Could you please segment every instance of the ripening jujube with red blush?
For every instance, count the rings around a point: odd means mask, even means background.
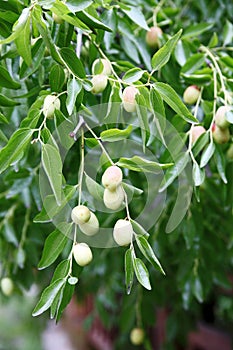
[[[191,134],[192,144],[194,144],[200,136],[206,132],[206,130],[203,126],[199,125],[197,126],[193,126],[192,131],[191,129]]]
[[[129,86],[125,88],[122,94],[122,98],[123,106],[126,111],[131,113],[132,112],[136,111],[136,96],[139,92],[139,91],[136,87],[132,86]]]
[[[162,35],[163,32],[162,32],[161,28],[157,26],[152,26],[148,32],[147,30],[146,37],[146,42],[150,47],[155,48],[159,46],[159,40]]]
[[[189,105],[196,103],[200,95],[200,91],[198,87],[194,85],[193,85],[186,88],[183,94],[183,99],[186,104],[191,104]]]
[[[230,135],[229,128],[222,129],[215,124],[213,124],[212,129],[212,133],[214,141],[219,144],[223,144],[229,142],[230,138]]]
[[[215,116],[214,120],[215,120],[216,125],[222,129],[226,129],[231,124],[227,121],[226,117],[226,113],[230,111],[231,109],[231,107],[229,106],[220,106],[217,110]]]

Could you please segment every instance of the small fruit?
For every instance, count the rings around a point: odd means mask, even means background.
[[[139,93],[138,89],[133,86],[129,86],[125,88],[122,94],[122,98],[123,104],[124,109],[128,112],[132,112],[136,111],[136,104],[135,95]]]
[[[77,264],[81,266],[85,266],[89,264],[92,261],[93,257],[92,252],[89,246],[85,243],[78,243],[74,245],[73,250],[73,255],[75,260]]]
[[[6,296],[10,296],[12,294],[14,287],[14,285],[12,279],[8,277],[5,277],[1,279],[1,284],[0,282],[2,293]]]
[[[63,19],[61,17],[54,13],[52,13],[53,20],[58,24],[62,24],[63,23]]]
[[[124,192],[121,185],[120,185],[113,191],[112,191],[107,188],[104,190],[104,194],[103,198],[105,206],[110,209],[115,210],[119,209],[121,206],[123,202],[124,198]]]
[[[73,208],[71,214],[72,221],[76,224],[83,224],[89,221],[90,217],[91,217],[91,213],[89,209],[85,206],[84,205],[80,205]]]
[[[227,129],[230,124],[227,120],[225,114],[232,109],[231,108],[230,106],[222,106],[217,109],[215,117],[215,122],[217,126],[223,129]]]
[[[93,62],[92,67],[92,73],[93,75],[98,74],[107,75],[107,76],[111,75],[112,70],[111,68],[111,64],[108,60],[104,59],[97,59]]]
[[[53,95],[47,95],[44,100],[43,109],[43,113],[46,118],[51,119],[55,116],[54,115],[55,110],[60,110],[60,101],[58,97]]]
[[[128,221],[120,219],[116,222],[113,232],[113,237],[115,241],[118,245],[123,246],[130,244],[132,240],[133,236],[133,229],[132,224]]]
[[[118,185],[119,186],[121,184],[123,175],[121,169],[117,166],[113,165],[115,166],[111,166],[106,169],[102,177],[102,183],[104,187],[111,191],[115,191]]]
[[[216,143],[221,144],[227,143],[230,139],[230,133],[228,128],[224,129],[219,128],[215,123],[212,128],[212,131],[213,137]]]
[[[191,133],[192,140],[192,144],[194,144],[199,137],[206,132],[206,129],[202,126],[193,126]]]
[[[94,213],[90,212],[90,219],[86,222],[82,224],[79,224],[79,227],[81,231],[85,234],[89,236],[95,235],[99,230],[99,223],[97,218]]]
[[[232,143],[227,151],[227,154],[226,155],[229,160],[233,160],[233,145]]]
[[[130,339],[133,345],[141,345],[143,343],[145,334],[144,335],[144,331],[143,329],[138,327],[139,328],[136,328],[132,329],[131,333],[130,334]]]
[[[102,92],[106,87],[108,82],[108,80],[107,76],[102,74],[97,74],[99,75],[94,75],[92,79],[91,80],[92,86],[93,84],[92,91],[95,94]]]
[[[200,91],[197,86],[193,85],[186,88],[183,95],[183,99],[186,104],[193,104],[197,101],[200,94]]]
[[[150,47],[155,48],[159,46],[159,40],[163,33],[160,27],[154,26],[155,27],[151,27],[149,31],[147,31],[146,36],[146,42]]]

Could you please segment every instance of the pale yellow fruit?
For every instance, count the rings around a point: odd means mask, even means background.
[[[106,169],[102,177],[102,182],[103,186],[111,191],[113,191],[121,184],[123,176],[121,169],[117,166],[113,165],[115,166],[111,166]]]
[[[191,134],[192,140],[193,145],[199,137],[206,132],[206,129],[202,126],[195,126],[192,129]]]
[[[119,185],[114,191],[110,191],[110,190],[106,188],[104,191],[104,193],[103,200],[106,207],[110,209],[115,210],[119,209],[122,205],[124,198],[124,193],[123,189],[121,185]]]
[[[136,111],[136,100],[135,98],[137,93],[138,95],[139,91],[139,90],[133,86],[129,86],[125,88],[122,94],[122,100],[124,109],[128,112],[132,112]]]
[[[81,205],[77,206],[72,209],[71,216],[72,221],[76,224],[83,224],[89,221],[90,217],[91,217],[91,213],[89,209],[85,206],[84,205]]]
[[[120,219],[116,222],[116,223],[113,230],[113,237],[116,243],[121,246],[129,245],[131,243],[133,236],[133,229],[132,224],[128,221]]]
[[[108,60],[104,59],[97,59],[93,62],[92,67],[92,74],[95,75],[95,72],[96,66],[97,68],[101,61],[102,64],[102,70],[99,72],[97,73],[109,76],[112,73],[111,64]]]
[[[92,252],[89,246],[85,243],[77,243],[73,248],[73,255],[75,260],[77,264],[81,266],[85,266],[89,264],[92,261],[93,257]]]
[[[227,120],[225,114],[232,109],[231,108],[230,106],[222,106],[217,109],[215,117],[215,122],[217,126],[223,129],[227,129],[230,124]]]
[[[10,296],[12,294],[14,287],[14,285],[12,279],[8,277],[5,277],[1,279],[1,284],[0,282],[2,293],[6,296]]]
[[[46,118],[50,119],[54,117],[55,110],[60,110],[60,102],[59,98],[53,95],[47,95],[44,100],[43,109],[43,113]]]
[[[132,344],[135,345],[141,345],[143,343],[145,335],[144,332],[145,331],[141,328],[138,327],[133,329],[132,330],[130,334],[130,339]]]
[[[221,144],[227,143],[230,139],[230,133],[228,128],[223,129],[219,128],[215,123],[212,128],[212,132],[214,140],[216,143]]]
[[[163,32],[162,31],[160,27],[154,26],[155,27],[151,27],[149,31],[147,31],[146,36],[146,42],[150,47],[154,48],[158,47],[159,43],[159,39],[161,38]]]
[[[94,75],[92,79],[91,80],[92,86],[93,84],[92,91],[95,94],[102,92],[106,87],[108,82],[108,80],[107,76],[102,74],[97,74],[99,75]]]
[[[99,223],[97,218],[94,213],[90,212],[90,218],[86,223],[80,224],[79,225],[80,230],[85,234],[89,236],[95,235],[99,230]]]
[[[200,91],[197,86],[193,85],[186,88],[183,95],[183,99],[186,104],[193,104],[197,101],[200,94]]]

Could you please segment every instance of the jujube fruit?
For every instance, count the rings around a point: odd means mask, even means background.
[[[97,74],[100,74],[108,76],[111,75],[112,69],[111,70],[111,65],[109,61],[105,59],[97,59],[93,62],[92,67],[92,74],[95,75],[97,70]],[[102,68],[103,69],[98,69],[99,64]]]
[[[44,100],[43,107],[43,113],[46,118],[51,119],[54,117],[55,110],[60,110],[60,102],[59,98],[53,95],[47,95]]]
[[[113,191],[121,184],[123,176],[121,169],[117,166],[113,165],[113,166],[108,167],[105,171],[102,177],[102,182],[103,186],[111,191]]]
[[[217,109],[214,120],[217,126],[223,129],[227,129],[230,124],[227,120],[226,117],[226,113],[231,110],[231,107],[229,106],[222,106]]]
[[[144,332],[145,331],[141,328],[138,327],[133,329],[132,330],[130,334],[130,339],[132,344],[135,345],[141,345],[143,343],[145,335]]]
[[[14,287],[14,285],[12,279],[8,277],[5,277],[1,279],[1,284],[0,282],[2,293],[6,296],[10,296],[12,294]]]
[[[227,143],[230,139],[230,133],[228,128],[222,129],[215,124],[212,127],[212,134],[214,139],[216,143],[221,144]]]
[[[95,235],[99,230],[99,223],[97,218],[94,213],[90,212],[90,219],[86,222],[82,224],[79,224],[79,227],[81,231],[85,234],[89,236]]]
[[[202,126],[193,126],[192,130],[191,131],[192,144],[194,144],[199,137],[206,132],[206,129]]]
[[[115,241],[119,246],[123,246],[128,245],[131,243],[133,236],[133,229],[132,224],[128,221],[121,219],[119,219],[116,223],[113,230],[113,237]]]
[[[124,192],[121,185],[120,185],[113,191],[109,190],[108,188],[105,188],[103,198],[105,206],[110,209],[115,210],[119,209],[122,205],[124,198]]]
[[[162,35],[163,32],[162,32],[161,28],[157,26],[152,26],[148,32],[147,30],[146,37],[146,42],[150,47],[154,48],[158,47],[159,43],[159,39]]]
[[[83,266],[82,267],[87,265],[92,261],[93,257],[92,252],[89,246],[85,243],[78,243],[74,245],[73,250],[73,255],[76,262],[79,266]]]
[[[91,214],[91,213],[89,209],[86,206],[82,205],[78,205],[72,209],[71,215],[72,221],[76,224],[83,224],[90,220]]]
[[[136,111],[136,100],[135,98],[137,93],[138,95],[139,91],[139,90],[133,86],[129,86],[125,88],[122,94],[122,100],[124,109],[128,112],[132,112]]]
[[[186,104],[193,104],[197,101],[200,94],[200,91],[197,86],[193,85],[186,88],[183,95],[183,99]]]
[[[95,94],[102,92],[106,87],[108,82],[108,80],[107,76],[102,74],[97,74],[99,75],[94,75],[92,79],[91,80],[92,86],[93,84],[92,91]]]

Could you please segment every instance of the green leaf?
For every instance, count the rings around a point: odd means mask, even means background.
[[[199,186],[204,182],[205,178],[205,173],[204,169],[201,169],[198,164],[199,163],[194,162],[193,165],[193,178],[195,186]]]
[[[123,140],[127,138],[131,133],[133,128],[132,125],[129,125],[126,129],[122,130],[116,128],[112,129],[104,130],[106,131],[101,132],[100,137],[103,140],[101,141],[113,142]]]
[[[59,51],[64,63],[73,74],[77,77],[82,79],[86,77],[85,71],[82,63],[80,59],[79,59],[74,51],[74,50],[65,47],[65,48],[60,49],[60,51]]]
[[[73,78],[68,81],[67,86],[67,97],[66,104],[67,110],[70,116],[72,114],[75,106],[76,99],[82,88],[82,84],[73,76]]]
[[[145,71],[146,70],[140,70],[142,69],[136,67],[127,71],[124,75],[122,80],[126,83],[131,84],[135,82],[140,80],[142,77]]]
[[[0,124],[2,122],[8,124],[9,124],[9,122],[7,118],[0,112]]]
[[[156,257],[152,248],[144,236],[137,236],[136,234],[136,241],[139,249],[146,259],[158,270],[165,275],[165,273],[157,257]]]
[[[49,309],[57,295],[66,282],[66,278],[62,278],[57,280],[47,287],[43,292],[39,301],[33,311],[32,316],[37,316]]]
[[[169,60],[172,52],[174,49],[181,35],[182,31],[181,29],[179,32],[178,32],[166,42],[166,44],[162,47],[153,55],[151,63],[152,65],[153,70],[156,71],[160,70]]]
[[[7,145],[0,150],[0,160],[1,158],[0,167],[0,173],[1,173],[17,160],[17,161],[21,159],[23,157],[23,153],[30,141],[31,137],[33,133],[33,130],[27,128],[24,128],[17,130],[11,137]]]
[[[0,40],[0,45],[9,43],[16,39],[22,32],[27,22],[28,18],[30,14],[30,9],[28,8],[24,8],[21,14],[18,19],[13,26],[12,31],[12,33],[8,38]]]
[[[55,270],[52,278],[51,283],[54,283],[56,281],[67,277],[69,273],[71,261],[70,259],[66,259],[66,260],[61,261],[58,266],[57,266]]]
[[[0,65],[0,86],[3,87],[11,89],[19,89],[21,86],[21,84],[12,79],[12,78],[9,73],[4,67]]]
[[[197,276],[193,276],[192,286],[192,290],[194,295],[200,304],[201,303],[204,301],[203,288],[199,277]]]
[[[185,30],[183,35],[182,37],[186,39],[188,38],[195,37],[196,37],[204,32],[209,30],[213,27],[213,23],[197,23],[199,24],[192,25]]]
[[[120,158],[118,162],[117,163],[118,166],[122,167],[127,168],[134,171],[140,171],[156,173],[162,169],[165,169],[173,165],[172,163],[164,164],[159,163],[152,161],[147,160],[142,158],[138,156],[134,156],[131,158],[123,158],[125,157]]]
[[[67,282],[63,290],[63,294],[62,299],[60,303],[59,307],[57,311],[56,318],[56,322],[58,322],[60,320],[62,313],[66,307],[70,302],[74,292],[75,286],[68,283]]]
[[[149,233],[137,222],[131,219],[130,221],[133,227],[134,232],[138,235],[147,237],[147,238],[149,237]]]
[[[44,42],[42,38],[39,38],[33,46],[31,52],[31,54],[33,59],[30,66],[27,65],[25,61],[23,61],[20,70],[19,74],[21,79],[24,78],[28,77],[34,73],[38,69],[39,69],[41,62],[44,57],[45,50],[45,46]],[[35,90],[39,88],[39,92],[41,90],[40,86],[36,86],[28,92],[29,96],[27,95],[24,97],[29,97],[31,92],[32,94],[33,90]],[[35,94],[38,95],[38,92]],[[20,97],[22,98],[22,94]]]
[[[126,291],[128,295],[131,293],[131,289],[133,284],[134,273],[133,262],[133,253],[131,248],[127,250],[125,254],[125,279]]]
[[[127,194],[132,195],[140,195],[143,193],[143,189],[142,191],[141,189],[127,183],[123,182],[122,181],[122,185]]]
[[[142,139],[143,151],[145,154],[145,149],[147,138],[147,132],[149,132],[148,113],[148,111],[146,107],[146,102],[144,96],[140,94],[136,94],[136,109],[138,118],[141,131]]]
[[[115,122],[115,121],[118,116],[121,109],[121,104],[120,106],[121,101],[120,92],[121,91],[120,86],[119,84],[114,82],[111,90],[108,102],[108,106],[107,111],[105,118],[105,119],[108,118]]]
[[[141,259],[133,257],[133,266],[135,274],[137,278],[137,279],[141,285],[145,288],[149,290],[151,290],[151,286],[149,278],[149,274],[147,269],[145,265]]]
[[[185,74],[189,75],[193,73],[202,66],[204,65],[205,61],[205,55],[202,53],[198,53],[193,55],[192,55],[186,62],[181,69],[181,74]]]
[[[51,69],[50,71],[49,80],[50,87],[52,92],[61,92],[66,79],[65,75],[64,70],[59,64],[54,64]]]
[[[225,172],[226,162],[224,155],[220,147],[216,147],[216,149],[215,154],[214,154],[217,167],[218,172],[222,180],[226,185],[228,181],[227,180]]]
[[[49,144],[43,144],[42,147],[42,165],[48,178],[51,187],[56,199],[57,204],[60,206],[61,204],[61,200],[62,178],[62,163],[61,159],[60,154],[57,148]]]
[[[152,112],[154,116],[153,122],[155,123],[156,129],[157,130],[161,140],[165,145],[166,143],[164,139],[163,132],[166,126],[166,121],[165,110],[164,106],[163,101],[159,93],[153,88],[150,91],[150,103]],[[153,141],[155,135],[151,134],[149,139],[148,144],[150,144],[150,139]]]
[[[104,190],[102,186],[95,181],[85,173],[86,180],[85,178],[87,188],[89,193],[96,199],[102,201],[103,199]]]
[[[74,13],[78,11],[81,11],[90,6],[93,2],[92,0],[84,0],[80,1],[80,0],[79,1],[75,0],[68,0],[67,2],[66,0],[66,5],[70,11]]]
[[[100,21],[95,17],[90,14],[86,11],[85,10],[83,11],[78,11],[76,14],[76,16],[90,28],[93,29],[102,29],[109,32],[112,32],[112,29],[108,26],[107,26]]]
[[[3,95],[1,93],[0,95],[0,106],[7,107],[13,107],[19,105],[20,103]]]
[[[206,148],[203,152],[202,155],[200,163],[200,168],[201,168],[205,167],[213,155],[215,150],[215,145],[212,141]]]
[[[68,241],[72,228],[72,223],[61,222],[58,226],[46,239],[41,259],[38,265],[38,269],[43,269],[51,265],[57,258],[63,250],[65,247]]]
[[[30,42],[31,30],[30,26],[31,18],[30,16],[28,17],[23,29],[20,34],[15,40],[16,47],[19,54],[24,60],[28,66],[30,66],[32,61],[31,54],[31,44]]]
[[[223,46],[225,46],[229,44],[232,44],[233,36],[233,25],[230,21],[226,20],[226,23],[223,29]]]
[[[164,101],[178,114],[185,120],[190,123],[198,123],[198,120],[192,115],[188,109],[181,100],[180,98],[172,87],[167,84],[161,82],[157,82],[155,83],[154,84],[154,88],[161,96]]]
[[[146,20],[143,14],[139,8],[138,7],[128,6],[129,10],[127,9],[121,8],[124,13],[135,23],[144,29],[148,31],[149,29],[148,24],[147,26]]]

